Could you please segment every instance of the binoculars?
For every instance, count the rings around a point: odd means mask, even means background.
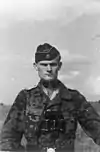
[[[49,109],[48,109],[44,111],[44,115],[42,120],[41,121],[39,128],[39,130],[43,133],[51,132],[54,131],[63,132],[64,134],[65,130],[65,121],[63,116],[61,112],[60,111],[56,111]]]

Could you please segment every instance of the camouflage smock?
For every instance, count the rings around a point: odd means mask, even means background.
[[[24,149],[27,151],[32,151],[36,152],[36,150],[39,152],[39,150],[45,152],[47,146],[48,147],[56,147],[57,152],[59,151],[63,152],[68,150],[68,152],[72,152],[74,151],[74,147],[75,135],[77,127],[77,122],[79,122],[82,127],[87,134],[87,135],[93,139],[95,143],[100,144],[100,118],[98,114],[97,114],[91,104],[87,102],[83,95],[81,95],[78,91],[74,90],[68,89],[59,81],[58,80],[60,92],[51,100],[49,98],[43,91],[40,83],[35,87],[31,89],[27,90],[23,90],[19,93],[14,102],[11,108],[3,125],[1,133],[1,150],[16,151],[24,151]],[[54,131],[52,134],[52,132],[44,134],[37,135],[36,132],[37,127],[40,120],[41,115],[43,111],[45,104],[47,104],[47,108],[49,109],[56,110],[60,109],[63,115],[64,119],[66,123],[65,128],[65,132],[63,133],[59,133],[56,139],[54,136]],[[24,134],[25,137],[27,142],[26,143],[25,147],[24,148],[21,144],[21,140]]]

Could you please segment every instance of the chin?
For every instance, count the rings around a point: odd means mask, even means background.
[[[56,79],[52,78],[48,78],[43,80],[47,81],[54,81]]]

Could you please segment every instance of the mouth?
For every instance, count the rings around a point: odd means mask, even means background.
[[[53,75],[51,74],[44,74],[47,76],[51,77]]]

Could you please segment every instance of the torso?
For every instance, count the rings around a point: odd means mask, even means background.
[[[68,95],[68,101],[67,98],[67,93],[66,95],[66,99],[61,97],[60,94],[60,92],[56,94],[54,98],[52,100],[43,92],[42,92],[37,88],[36,88],[28,92],[28,100],[26,108],[26,115],[25,120],[26,123],[25,136],[28,142],[27,141],[27,145],[28,147],[35,146],[39,145],[39,147],[43,147],[47,146],[48,147],[52,147],[54,146],[58,148],[61,147],[63,148],[67,146],[71,147],[73,150],[74,145],[75,133],[77,126],[77,121],[75,113],[75,108],[72,100]],[[63,132],[58,133],[56,132],[49,132],[44,134],[40,133],[41,134],[37,135],[36,130],[40,120],[41,115],[43,111],[45,105],[46,103],[46,108],[48,108],[50,110],[58,112],[60,110],[66,122],[66,130],[63,134]]]

